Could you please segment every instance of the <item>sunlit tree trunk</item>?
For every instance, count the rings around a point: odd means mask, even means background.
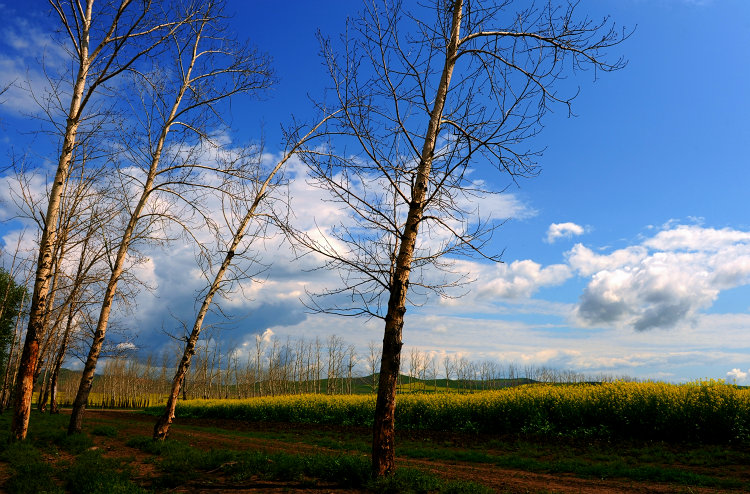
[[[90,63],[88,49],[93,2],[88,2],[86,14],[80,27],[84,33],[80,39],[80,64],[73,89],[61,154],[59,159],[55,177],[50,189],[48,206],[45,218],[45,224],[40,241],[34,287],[30,309],[28,327],[21,357],[16,384],[14,410],[11,427],[11,438],[15,440],[25,439],[28,428],[36,367],[39,356],[40,339],[44,333],[44,324],[45,316],[50,309],[48,299],[54,261],[53,251],[55,246],[62,195],[67,179],[81,116],[82,102]]]
[[[395,425],[396,385],[401,363],[402,334],[411,266],[420,223],[423,215],[429,177],[434,152],[444,106],[455,62],[460,30],[463,4],[462,0],[456,0],[453,5],[453,12],[450,41],[446,50],[445,62],[423,146],[415,184],[412,189],[412,196],[396,262],[385,321],[382,355],[373,429],[372,462],[373,475],[378,477],[390,474],[395,470]]]

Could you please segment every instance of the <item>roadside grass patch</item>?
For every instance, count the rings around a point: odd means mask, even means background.
[[[559,450],[561,458],[550,459],[543,455],[530,455],[525,453],[511,452],[500,455],[494,455],[475,450],[458,450],[422,448],[413,447],[398,450],[404,456],[414,458],[448,460],[476,463],[493,464],[501,467],[541,473],[560,473],[573,474],[580,477],[605,479],[610,478],[625,478],[639,481],[666,482],[685,485],[710,487],[731,488],[750,487],[737,479],[719,478],[661,465],[644,464],[634,457],[622,457],[615,453],[603,454],[595,459],[593,454],[585,454],[581,457],[567,456],[565,450]]]
[[[119,432],[117,428],[113,426],[104,425],[100,425],[92,429],[91,432],[92,435],[105,437],[112,438],[117,437]]]
[[[201,471],[213,470],[232,460],[231,452],[224,450],[218,450],[202,451],[179,441],[154,441],[151,437],[139,436],[127,441],[127,445],[159,457],[154,462],[162,473],[160,477],[153,480],[154,486],[160,488],[172,488],[199,477]]]
[[[54,470],[51,465],[44,462],[41,454],[34,446],[27,442],[16,442],[8,445],[0,456],[2,460],[7,461],[13,471],[11,478],[6,482],[5,487],[10,494],[63,493],[63,489],[56,484],[53,477]]]
[[[435,476],[413,468],[403,468],[398,470],[391,476],[371,481],[367,484],[368,488],[380,494],[424,494],[429,493],[452,494],[492,494],[494,490],[473,482],[459,481],[445,481]]]
[[[93,441],[86,433],[82,432],[69,435],[64,432],[60,437],[56,439],[55,443],[63,449],[75,455],[82,453],[93,447]]]
[[[66,485],[70,492],[81,494],[144,494],[148,492],[131,481],[131,469],[121,460],[104,458],[99,451],[86,451],[78,456],[71,467],[65,472]]]
[[[159,456],[159,460],[155,462],[164,475],[154,481],[154,485],[162,488],[175,487],[200,475],[200,471],[220,470],[233,482],[242,482],[256,477],[265,480],[310,483],[313,479],[333,483],[345,488],[366,488],[379,493],[488,493],[493,491],[473,482],[447,482],[436,476],[414,469],[400,469],[391,477],[374,481],[370,478],[371,466],[370,459],[364,456],[339,454],[335,455],[324,454],[302,455],[256,451],[211,450],[203,451],[175,440],[155,441],[149,437],[142,436],[131,439],[127,445]]]
[[[157,441],[145,436],[131,439],[126,445],[160,456],[157,465],[164,474],[158,481],[159,485],[173,487],[198,476],[199,472],[220,469],[234,481],[241,481],[256,476],[268,480],[291,481],[299,481],[309,477],[332,482],[347,487],[362,486],[369,477],[370,465],[369,460],[349,455],[294,455],[282,453],[268,453],[257,451],[213,450],[203,451],[175,440]]]
[[[750,487],[750,481],[738,477],[721,467],[729,465],[744,465],[750,463],[750,450],[740,445],[723,445],[696,443],[676,444],[662,441],[618,440],[587,437],[545,436],[537,434],[519,434],[472,439],[466,446],[464,436],[441,439],[433,434],[421,436],[419,432],[401,431],[398,443],[398,454],[405,457],[492,464],[542,473],[556,473],[571,474],[587,478],[624,478],[638,481],[669,482],[681,485],[692,485],[723,488]],[[301,433],[249,431],[229,431],[225,429],[192,426],[179,426],[185,429],[208,430],[239,437],[265,438],[287,442],[303,443],[335,450],[356,451],[367,454],[370,445],[361,434],[350,431],[305,430]]]

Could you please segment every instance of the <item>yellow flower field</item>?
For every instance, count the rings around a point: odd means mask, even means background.
[[[628,437],[661,440],[695,440],[713,442],[745,441],[750,430],[750,391],[718,381],[706,381],[681,385],[653,382],[637,383],[621,382],[597,384],[567,385],[538,384],[470,394],[441,393],[398,395],[395,425],[401,429],[423,429],[498,434],[521,433]],[[375,400],[373,395],[294,395],[240,400],[198,400],[180,401],[176,416],[186,417],[227,418],[256,421],[292,422],[365,426],[371,426]],[[159,413],[159,407],[151,407],[150,413]]]

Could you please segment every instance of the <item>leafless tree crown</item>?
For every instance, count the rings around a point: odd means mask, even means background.
[[[411,295],[434,291],[445,297],[457,293],[449,289],[471,280],[452,269],[455,256],[479,257],[498,262],[501,252],[489,252],[486,244],[505,219],[482,207],[497,192],[475,177],[474,168],[494,167],[513,184],[518,178],[536,175],[542,150],[534,147],[545,113],[557,106],[569,112],[579,89],[564,77],[580,70],[613,71],[626,65],[621,57],[610,62],[604,54],[630,34],[616,29],[607,18],[597,21],[578,15],[575,4],[565,5],[478,1],[465,2],[460,15],[460,34],[451,48],[451,30],[455,23],[453,1],[437,0],[408,12],[400,2],[372,1],[338,41],[319,37],[331,84],[328,103],[345,109],[331,124],[331,141],[326,148],[309,149],[305,156],[314,185],[330,191],[331,198],[350,213],[347,222],[316,232],[296,232],[297,240],[326,259],[324,268],[341,272],[341,286],[311,296],[312,309],[344,315],[363,315],[383,318],[409,210],[421,210],[419,239],[414,249],[410,281]],[[415,192],[426,157],[431,161],[425,198],[416,205]],[[445,88],[445,102],[434,129],[430,129],[436,97]],[[444,79],[444,68],[450,66],[453,76],[448,85]],[[431,138],[434,146],[424,154]]]

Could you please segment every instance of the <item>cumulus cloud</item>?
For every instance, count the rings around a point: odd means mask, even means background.
[[[269,328],[268,328],[261,334],[256,335],[256,340],[262,341],[267,343],[271,341],[274,335],[274,332]]]
[[[566,222],[564,223],[554,223],[549,226],[547,233],[546,242],[548,243],[552,243],[561,238],[570,238],[584,234],[584,228],[581,226],[571,222]]]
[[[734,368],[726,374],[729,379],[735,382],[743,382],[747,379],[750,368],[747,373],[738,368]]]
[[[695,226],[677,225],[661,231],[638,245],[617,250],[609,254],[597,254],[578,243],[567,255],[570,267],[580,275],[590,279],[580,298],[576,312],[578,323],[588,326],[612,325],[617,326],[629,326],[639,331],[673,327],[680,322],[692,320],[699,311],[709,308],[717,298],[720,291],[750,283],[750,233],[726,228],[720,230]]]
[[[631,266],[639,263],[648,256],[648,249],[641,246],[633,246],[618,250],[606,255],[597,254],[590,249],[580,244],[576,244],[566,255],[568,263],[572,269],[578,272],[578,274],[584,277],[588,277],[600,271],[607,269],[615,269],[624,266]]]
[[[484,274],[480,279],[479,296],[511,299],[528,298],[541,287],[559,285],[571,277],[571,272],[567,265],[558,264],[545,267],[531,260],[514,261],[510,264],[498,264],[492,269],[484,269]]]
[[[741,231],[728,228],[720,229],[706,228],[695,225],[678,225],[672,228],[661,231],[652,238],[645,241],[642,245],[656,250],[675,251],[685,251],[716,252],[739,245],[750,245],[750,232]]]

